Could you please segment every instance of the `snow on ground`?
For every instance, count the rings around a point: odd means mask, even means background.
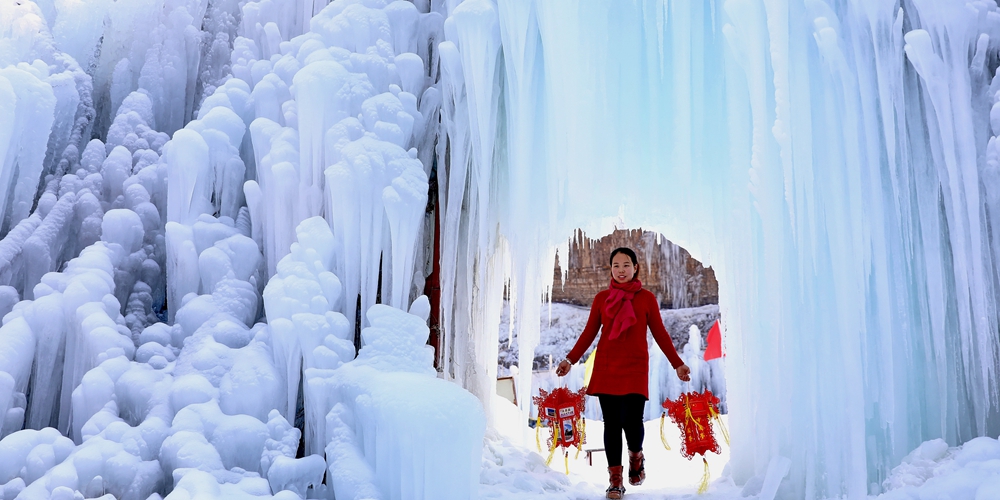
[[[913,500],[954,499],[989,500],[1000,498],[1000,441],[989,437],[978,437],[959,447],[950,447],[941,439],[927,441],[904,458],[901,464],[893,469],[883,485],[889,491],[879,497],[888,500]]]
[[[540,499],[553,500],[602,499],[608,484],[607,461],[603,450],[592,454],[593,464],[589,465],[583,452],[577,458],[575,449],[571,449],[569,459],[569,475],[565,474],[565,462],[558,450],[549,467],[544,464],[547,453],[539,452],[534,441],[534,431],[518,424],[518,414],[515,407],[508,403],[504,405],[499,401],[494,405],[499,437],[488,441],[484,450],[483,467],[479,494],[481,499]],[[656,420],[646,421],[644,447],[647,477],[641,486],[626,485],[626,498],[643,499],[674,499],[695,498],[710,500],[740,498],[740,489],[724,474],[729,458],[729,447],[722,442],[723,453],[707,455],[712,477],[709,489],[703,496],[696,493],[702,477],[704,463],[699,459],[688,461],[679,452],[680,440],[678,427],[667,419],[663,432],[673,450],[667,451],[660,442],[659,433],[660,421]],[[601,421],[587,420],[584,450],[603,448],[603,425]],[[547,435],[547,429],[541,429],[540,438],[543,448]],[[529,442],[524,445],[515,444],[526,438]]]
[[[606,458],[604,452],[593,452],[593,464],[589,466],[582,452],[577,459],[575,448],[569,453],[569,475],[565,473],[564,462],[558,451],[549,466],[545,465],[546,452],[539,452],[534,442],[534,431],[519,424],[516,408],[499,397],[494,405],[498,434],[487,440],[484,450],[479,499],[516,499],[577,500],[601,499],[608,484]],[[990,437],[978,437],[956,448],[939,439],[925,442],[909,454],[889,475],[882,485],[884,494],[868,496],[869,500],[1000,500],[1000,441]],[[646,421],[644,446],[647,478],[641,486],[626,486],[626,499],[680,499],[723,500],[751,498],[758,500],[769,500],[771,495],[762,495],[763,478],[756,478],[741,486],[735,484],[727,473],[730,449],[721,441],[722,453],[706,455],[712,475],[709,489],[704,495],[697,494],[703,466],[700,460],[687,461],[679,452],[680,437],[678,428],[667,419],[663,432],[673,450],[667,451],[659,440],[659,420]],[[601,421],[587,420],[586,425],[586,443],[583,450],[603,448],[603,426]],[[781,493],[786,493],[779,484],[776,498],[794,498]],[[540,439],[544,446],[548,431],[541,429]],[[721,439],[718,426],[714,425],[717,438]],[[728,416],[723,415],[723,420],[728,427]]]

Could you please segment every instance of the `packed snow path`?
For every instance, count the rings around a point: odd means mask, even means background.
[[[1000,9],[990,1],[652,0],[630,3],[537,1],[233,0],[42,1],[0,0],[0,311],[0,435],[3,498],[258,496],[364,498],[467,498],[480,488],[484,433],[494,439],[497,332],[505,283],[511,294],[521,367],[531,363],[555,249],[579,226],[599,235],[618,222],[664,233],[716,269],[727,334],[732,481],[746,489],[789,465],[779,493],[792,499],[937,494],[992,496],[994,436],[1000,433],[1000,267],[998,119]],[[441,378],[426,343],[429,303],[418,297],[430,268],[434,228],[441,233]],[[444,421],[453,447],[438,446]]]

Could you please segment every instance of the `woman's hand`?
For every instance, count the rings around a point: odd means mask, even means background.
[[[685,364],[676,368],[676,372],[679,379],[685,382],[690,382],[690,368]]]
[[[570,362],[564,358],[557,367],[556,371],[556,375],[560,377],[564,376],[570,372],[571,366]]]

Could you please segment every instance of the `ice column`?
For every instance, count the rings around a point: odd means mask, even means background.
[[[439,360],[446,376],[458,382],[480,398],[490,416],[489,405],[495,391],[497,331],[503,296],[492,291],[502,290],[506,255],[498,234],[494,215],[498,207],[493,192],[499,169],[494,167],[494,144],[498,133],[502,81],[496,65],[501,43],[499,21],[496,6],[487,1],[469,1],[459,5],[445,23],[446,41],[439,45],[442,70],[442,123],[447,133],[448,143],[439,142],[438,184],[441,203],[441,231],[442,327],[444,332]]]
[[[210,293],[211,289],[203,285],[200,276],[198,259],[201,253],[221,237],[211,242],[196,241],[193,226],[206,215],[216,215],[233,230],[229,236],[237,232],[234,227],[243,203],[243,184],[246,168],[240,154],[247,127],[244,117],[250,104],[248,88],[241,80],[231,79],[216,90],[212,99],[206,99],[198,118],[176,132],[170,142],[165,145],[163,159],[168,171],[166,242],[168,250],[167,274],[168,278],[168,305],[172,319],[186,293]]]

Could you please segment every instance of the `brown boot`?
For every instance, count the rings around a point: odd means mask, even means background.
[[[625,489],[623,485],[623,466],[608,467],[610,478],[610,485],[607,490],[606,495],[606,499],[622,499],[625,492]]]
[[[628,451],[629,457],[629,483],[634,486],[642,484],[645,478],[644,465],[644,458],[641,450],[637,452]]]

